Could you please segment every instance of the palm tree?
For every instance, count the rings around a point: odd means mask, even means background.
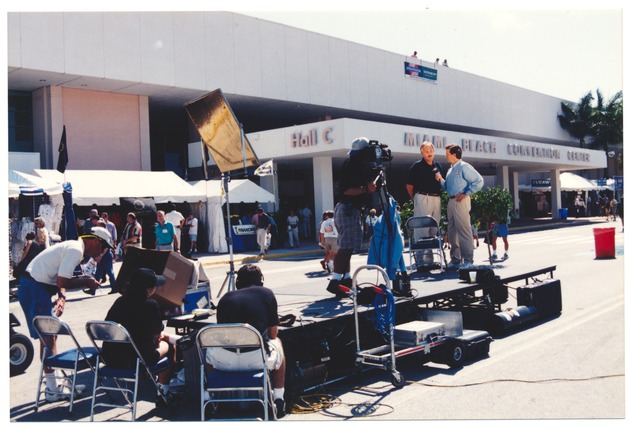
[[[575,104],[567,102],[562,102],[561,105],[562,114],[557,116],[561,127],[569,133],[573,137],[579,139],[581,149],[585,146],[585,138],[592,134],[593,127],[594,113],[591,103],[593,99],[591,91],[580,99],[579,103]]]
[[[608,154],[609,144],[621,143],[623,140],[623,98],[621,90],[617,93],[605,104],[601,91],[597,90],[597,106],[594,113],[593,134],[594,138],[591,144],[594,149],[602,149]]]

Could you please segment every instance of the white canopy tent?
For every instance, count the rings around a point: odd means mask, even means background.
[[[225,192],[223,191],[222,180],[210,180],[206,181],[191,182],[196,189],[205,193],[207,200],[208,240],[208,251],[216,253],[224,253],[228,252],[222,207],[226,202]],[[259,186],[247,179],[234,179],[229,182],[228,187],[230,204],[241,203],[275,203],[275,196],[270,192]]]
[[[564,172],[560,174],[560,179],[561,191],[583,191],[604,190],[608,188],[604,186],[598,186],[590,181],[574,173],[568,172]],[[551,186],[541,187],[527,185],[519,185],[519,190],[528,192],[535,191],[551,191]]]
[[[58,183],[71,182],[73,191],[73,202],[80,206],[90,206],[94,204],[102,206],[120,204],[120,197],[152,197],[156,203],[187,203],[206,202],[205,193],[199,191],[184,180],[171,171],[134,171],[112,170],[66,170],[65,175],[55,170],[48,170],[36,169],[35,173],[41,177]]]
[[[49,196],[62,194],[63,192],[62,184],[55,181],[49,180],[44,178],[13,170],[9,170],[9,183],[8,187],[9,194],[9,198],[17,198],[20,194],[27,195],[35,195],[48,194]]]

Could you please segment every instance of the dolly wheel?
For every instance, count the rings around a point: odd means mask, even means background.
[[[445,352],[446,361],[445,363],[451,368],[461,368],[464,363],[464,347],[462,342],[457,340],[453,340],[446,346],[447,348]]]
[[[392,381],[391,380],[392,384],[395,388],[401,388],[404,386],[405,382],[404,376],[400,373],[398,372],[394,372],[391,377]]]

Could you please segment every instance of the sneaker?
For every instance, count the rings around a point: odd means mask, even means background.
[[[509,258],[508,254],[506,253],[503,255],[503,259],[506,260]]]
[[[498,261],[498,256],[495,254],[494,253],[491,257],[492,261]]]
[[[459,269],[469,269],[473,267],[473,264],[468,262],[465,262],[459,266]]]
[[[57,402],[63,400],[69,399],[71,395],[71,390],[66,383],[58,386],[56,390],[45,389],[45,398],[47,402]],[[86,385],[76,385],[75,388],[77,395],[80,395],[85,389]]]
[[[323,269],[323,270],[327,270],[326,262],[323,260],[321,260],[320,263]]]
[[[450,269],[457,269],[461,266],[460,265],[458,262],[452,261],[448,264],[447,268]]]
[[[274,400],[274,404],[276,409],[276,418],[281,418],[285,416],[286,415],[285,402],[283,399],[279,398]]]
[[[96,289],[94,288],[84,288],[83,291],[86,294],[93,296],[95,296]]]

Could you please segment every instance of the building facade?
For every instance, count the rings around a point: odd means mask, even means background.
[[[463,145],[465,159],[481,171],[489,184],[501,185],[512,191],[518,206],[518,184],[535,177],[552,179],[551,214],[558,216],[560,190],[557,179],[561,171],[603,169],[607,162],[604,152],[582,149],[559,125],[557,118],[563,100],[425,61],[231,12],[28,12],[8,14],[9,149],[10,153],[39,152],[41,168],[55,168],[62,126],[66,125],[71,169],[170,170],[190,179],[203,178],[200,137],[186,113],[184,104],[220,87],[261,162],[273,158],[278,176],[261,178],[261,184],[295,207],[306,204],[319,213],[334,206],[335,171],[344,159],[353,139],[361,135],[388,145],[394,156],[388,169],[390,193],[399,200],[405,200],[404,182],[408,168],[419,158],[419,143],[428,139],[436,145],[437,162],[445,162],[443,147],[447,142]]]

